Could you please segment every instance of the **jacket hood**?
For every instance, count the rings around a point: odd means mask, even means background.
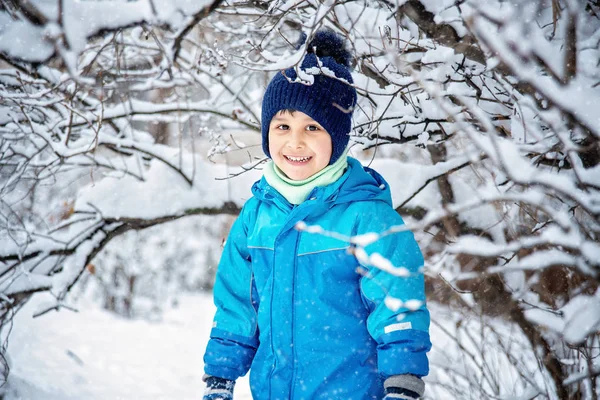
[[[392,206],[391,192],[387,183],[383,177],[376,171],[368,167],[363,166],[359,161],[351,157],[348,157],[348,167],[345,173],[335,182],[327,186],[315,188],[308,197],[310,199],[320,204],[333,203],[339,204],[358,201],[373,200],[383,201]],[[253,185],[252,190],[253,195],[259,200],[286,204],[290,208],[292,207],[283,196],[267,183],[264,177]]]

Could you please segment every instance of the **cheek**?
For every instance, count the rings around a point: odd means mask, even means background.
[[[269,134],[268,139],[268,143],[269,151],[271,155],[272,156],[278,151],[280,146],[278,138],[275,135]]]
[[[327,159],[328,162],[330,158],[332,153],[332,144],[331,139],[329,135],[326,136],[319,141],[318,146],[319,152],[322,157]]]

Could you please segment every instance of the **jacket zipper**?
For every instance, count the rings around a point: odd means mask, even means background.
[[[273,356],[273,366],[270,372],[268,380],[269,390],[269,399],[273,399],[272,392],[272,377],[277,367],[277,361],[278,359],[274,348],[273,337],[273,303],[275,283],[275,278],[274,273],[276,266],[276,247],[274,244],[273,252],[273,263],[272,261],[273,277],[271,287],[270,305],[269,316],[271,324],[270,331],[270,341],[271,353]],[[287,208],[288,214],[286,220],[282,226],[285,227],[285,226],[298,207],[292,208]],[[281,230],[273,243],[276,244],[282,232]],[[274,197],[273,199],[275,203],[279,202],[280,198]],[[276,205],[279,207],[286,203],[280,202],[282,204]]]
[[[299,242],[301,233],[299,231],[295,246],[292,281],[292,308],[291,312],[292,316],[292,376],[290,392],[290,400],[293,400],[294,386],[294,382],[296,378],[296,369],[294,363],[296,356],[296,351],[294,341],[294,312],[295,286],[297,262],[297,255],[299,246]],[[270,314],[271,326],[270,342],[271,348],[271,353],[274,357],[273,367],[269,375],[269,399],[273,398],[272,393],[272,377],[277,366],[277,359],[273,341],[273,299],[275,283],[274,276],[273,278],[271,288]],[[285,228],[293,216],[298,213],[298,210],[306,206],[306,202],[297,206],[293,206],[289,211],[288,215],[282,227]],[[273,253],[273,272],[275,269],[275,254],[276,246],[274,246]],[[283,228],[275,240],[275,244],[283,232]]]
[[[290,400],[294,400],[294,392],[296,376],[296,354],[295,331],[295,298],[296,286],[295,286],[297,271],[297,263],[298,257],[297,257],[301,233],[299,231],[296,241],[294,255],[293,271],[292,280],[292,308],[291,312],[292,330],[291,328],[292,336],[292,375],[290,393]]]
[[[269,399],[272,399],[272,377],[277,366],[277,356],[274,350],[273,335],[273,299],[275,283],[274,270],[275,272],[275,265],[276,253],[274,245],[273,254],[273,261],[272,265],[273,271],[273,275],[271,287],[270,306],[269,314],[271,324],[270,329],[270,337],[271,353],[273,356],[273,366],[270,372],[268,381],[269,387]]]

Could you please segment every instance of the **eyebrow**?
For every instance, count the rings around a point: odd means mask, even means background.
[[[283,115],[277,115],[272,118],[272,121],[287,121],[290,119],[289,118]],[[309,117],[303,117],[302,122],[307,123],[313,123],[318,125],[321,126],[318,122],[313,119]]]

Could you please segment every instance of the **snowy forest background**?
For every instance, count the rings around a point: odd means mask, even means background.
[[[199,364],[206,338],[212,316],[210,288],[227,230],[246,199],[265,159],[260,148],[259,119],[262,93],[274,72],[297,64],[307,49],[294,47],[301,29],[309,35],[323,26],[345,35],[356,57],[353,72],[359,96],[352,135],[352,155],[381,172],[392,187],[395,207],[415,233],[426,258],[425,272],[432,315],[432,371],[427,380],[426,399],[598,399],[600,389],[600,1],[596,0],[345,0],[250,1],[170,0],[1,0],[0,5],[0,363],[5,398],[51,399],[53,394],[32,389],[43,376],[58,377],[74,359],[82,369],[94,356],[71,353],[64,365],[54,355],[52,336],[75,325],[72,338],[112,333],[152,343],[190,340],[177,362],[191,352]],[[196,376],[184,394],[140,387],[130,395],[118,381],[110,397],[69,386],[57,398],[200,398],[202,365],[192,365],[186,376]],[[139,323],[165,327],[178,314],[179,322],[202,319],[189,333],[170,328],[150,342]],[[149,359],[152,347],[135,352],[132,344],[119,362]],[[156,373],[151,364],[135,364],[151,379]],[[44,343],[28,356],[23,349],[35,342]],[[251,398],[242,388],[235,396]]]

